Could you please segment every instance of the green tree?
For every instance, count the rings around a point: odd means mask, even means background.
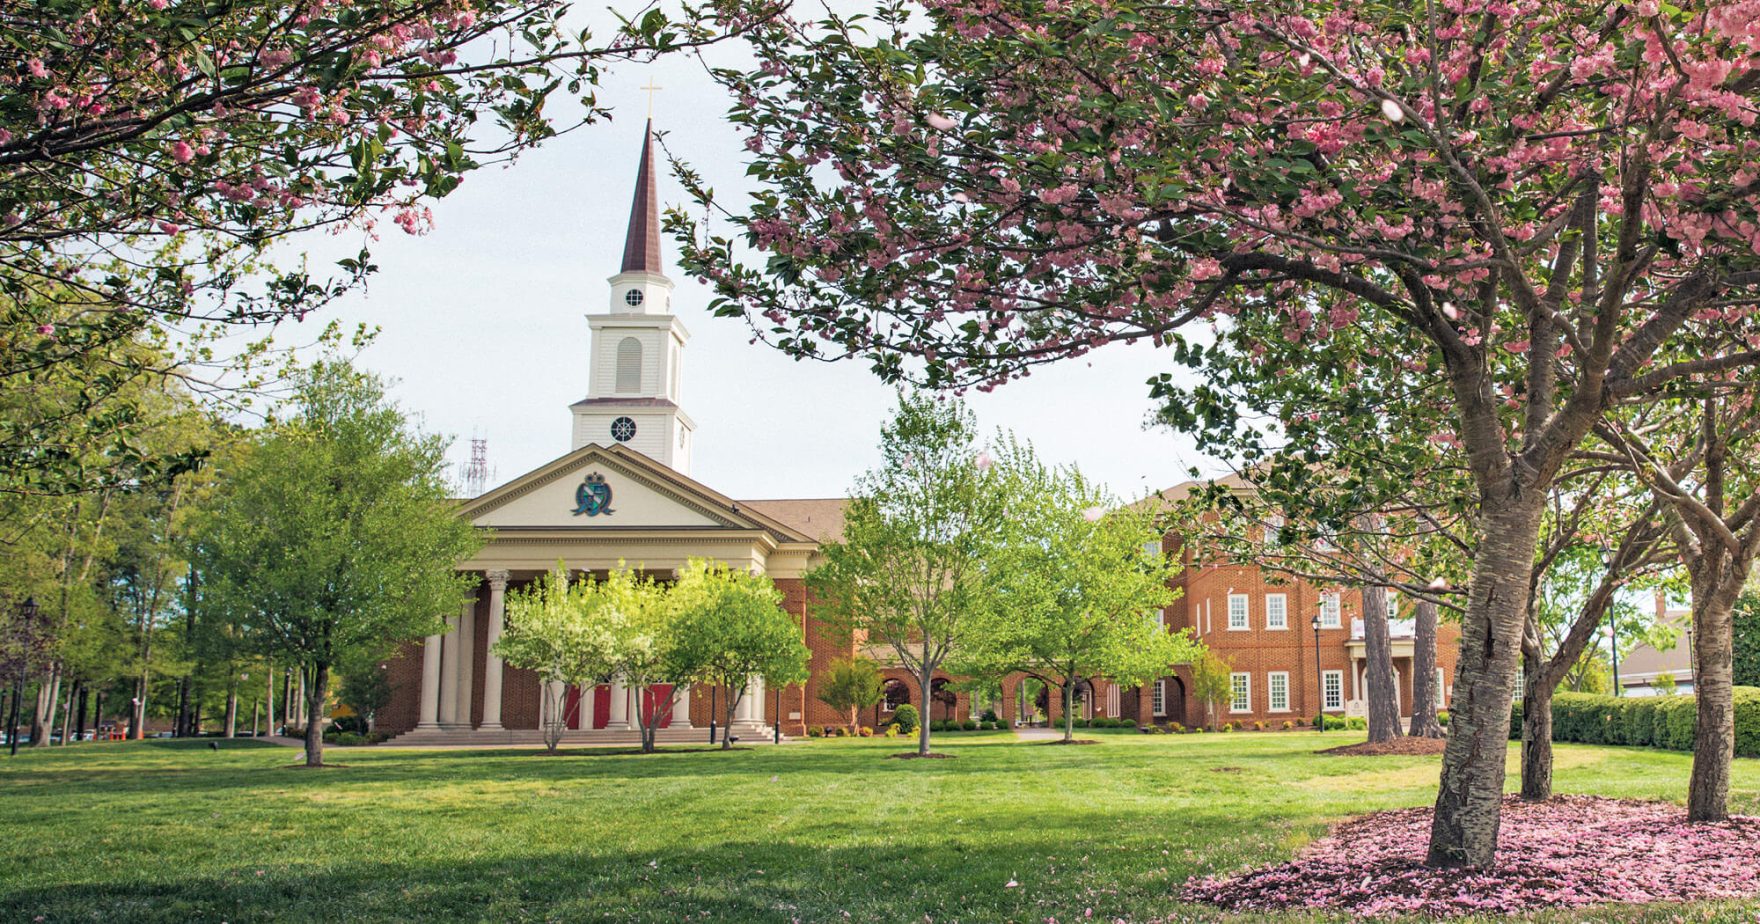
[[[1177,597],[1170,587],[1178,567],[1161,549],[1162,532],[1154,512],[1128,507],[1105,512],[1117,504],[1075,468],[1044,466],[1028,447],[1010,442],[1001,451],[1001,464],[1018,483],[1012,494],[1019,500],[1003,530],[1005,539],[983,564],[991,576],[991,591],[975,614],[963,648],[954,657],[957,672],[991,677],[1022,671],[1059,687],[1064,711],[1064,741],[1072,741],[1078,685],[1101,675],[1129,687],[1163,675],[1172,664],[1190,661],[1200,648],[1187,633],[1169,634],[1159,612]]]
[[[675,652],[681,678],[725,688],[724,720],[730,728],[738,702],[752,678],[762,678],[770,690],[807,680],[810,654],[803,640],[803,627],[782,608],[782,597],[768,577],[704,560],[691,560],[671,590],[672,606],[677,610]],[[723,749],[731,747],[731,738],[723,738]]]
[[[633,721],[639,726],[642,752],[651,753],[655,747],[656,732],[671,714],[672,697],[656,698],[652,688],[659,685],[679,685],[691,675],[691,661],[681,655],[680,621],[683,610],[666,588],[647,574],[621,566],[608,574],[605,580],[593,583],[592,591],[596,604],[589,618],[604,618],[612,636],[612,675],[635,693]]]
[[[834,709],[848,714],[851,734],[856,734],[860,710],[878,704],[884,697],[880,668],[873,660],[858,656],[833,660],[819,676],[819,699]]]
[[[611,623],[621,614],[602,609],[603,597],[595,593],[595,586],[591,580],[571,581],[567,569],[559,564],[542,579],[507,595],[505,628],[493,651],[510,665],[537,673],[545,708],[544,738],[547,748],[554,753],[567,726],[562,691],[570,685],[587,690],[611,679],[616,667],[617,632]]]
[[[362,663],[345,666],[342,672],[342,680],[338,692],[338,700],[352,709],[361,719],[368,734],[374,730],[377,714],[390,702],[393,691],[387,672],[375,659],[368,659]]]
[[[300,374],[288,419],[269,428],[236,467],[226,472],[201,526],[202,572],[210,604],[260,650],[302,671],[307,699],[306,764],[322,767],[322,720],[335,666],[388,653],[396,645],[440,631],[442,613],[457,611],[469,594],[466,579],[455,570],[456,562],[473,554],[481,542],[470,524],[457,517],[448,496],[442,439],[413,431],[404,413],[388,401],[381,381],[340,361],[325,361]]]
[[[1191,661],[1192,684],[1190,694],[1204,706],[1206,723],[1214,728],[1216,709],[1220,704],[1230,702],[1232,697],[1232,664],[1213,652],[1206,651]]]
[[[821,548],[826,561],[808,574],[807,581],[829,623],[889,647],[917,680],[917,703],[928,704],[935,672],[964,640],[973,616],[984,609],[990,589],[984,562],[997,546],[1009,514],[1010,492],[1002,472],[978,446],[975,419],[960,403],[901,391],[894,416],[882,430],[880,466],[860,477],[847,511],[842,539]],[[918,754],[930,755],[931,725],[925,721],[918,734]]]

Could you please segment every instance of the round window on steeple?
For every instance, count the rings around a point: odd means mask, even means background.
[[[612,422],[610,430],[613,439],[619,442],[627,442],[634,438],[636,431],[636,425],[632,418],[625,416],[620,416]]]
[[[640,306],[644,300],[644,295],[641,290],[632,288],[625,293],[624,299],[627,305],[634,307]]]

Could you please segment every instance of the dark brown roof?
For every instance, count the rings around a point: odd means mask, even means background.
[[[640,163],[626,238],[621,271],[662,273],[656,183],[654,164],[652,123],[650,119],[645,130]]]
[[[774,519],[822,543],[839,541],[842,536],[845,509],[848,503],[847,498],[826,498],[822,499],[783,499],[743,500],[738,502],[741,506]]]
[[[674,408],[678,405],[669,399],[656,397],[603,397],[582,399],[569,406],[571,407],[596,406],[607,407],[651,407]]]

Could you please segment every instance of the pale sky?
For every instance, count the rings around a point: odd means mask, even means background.
[[[284,335],[291,342],[331,319],[368,321],[383,330],[359,362],[396,382],[394,396],[431,431],[453,436],[452,457],[463,465],[472,435],[486,437],[494,487],[569,450],[569,405],[587,392],[588,311],[605,311],[608,278],[618,270],[648,98],[639,88],[651,79],[664,89],[655,95],[655,122],[670,149],[691,163],[728,203],[745,192],[743,139],[723,121],[727,100],[694,59],[679,57],[651,65],[622,67],[605,75],[600,100],[615,108],[615,118],[550,141],[512,166],[474,172],[454,194],[434,205],[435,229],[411,238],[389,224],[372,250],[379,268],[367,287]],[[892,404],[892,392],[860,363],[800,363],[750,339],[745,322],[710,316],[707,289],[673,267],[675,310],[691,336],[684,352],[682,406],[697,424],[691,475],[724,494],[741,499],[844,496],[859,473],[876,463],[878,432]],[[1053,462],[1072,462],[1128,499],[1184,480],[1191,465],[1218,471],[1186,438],[1144,423],[1151,408],[1146,379],[1173,367],[1169,355],[1145,345],[1115,345],[1073,361],[1039,369],[1027,380],[967,399],[986,431],[1009,428]],[[352,252],[360,241],[347,237],[300,242],[319,260]],[[685,194],[661,161],[661,209],[685,203]],[[678,248],[663,239],[664,259],[672,266]]]

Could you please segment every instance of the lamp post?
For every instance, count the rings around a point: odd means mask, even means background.
[[[1323,681],[1323,674],[1320,663],[1321,654],[1320,633],[1322,621],[1320,614],[1316,613],[1311,620],[1315,646],[1315,661],[1316,683],[1319,705],[1319,709],[1316,716],[1319,721],[1315,724],[1318,732],[1325,732],[1325,713]]]
[[[1622,696],[1622,687],[1620,677],[1617,626],[1617,618],[1609,618],[1609,626],[1611,638],[1610,646],[1612,666],[1613,696]]]
[[[782,688],[778,686],[775,692],[775,708],[773,720],[773,743],[780,744],[780,719],[782,707]]]
[[[11,695],[10,714],[8,728],[10,756],[16,756],[18,744],[19,716],[24,676],[27,671],[35,619],[38,613],[38,607],[33,597],[27,597],[18,610],[19,621],[17,634],[18,650],[16,654],[15,674]]]
[[[719,687],[711,685],[711,720],[709,724],[709,743],[712,745],[717,743],[717,730],[718,706],[717,699]]]

